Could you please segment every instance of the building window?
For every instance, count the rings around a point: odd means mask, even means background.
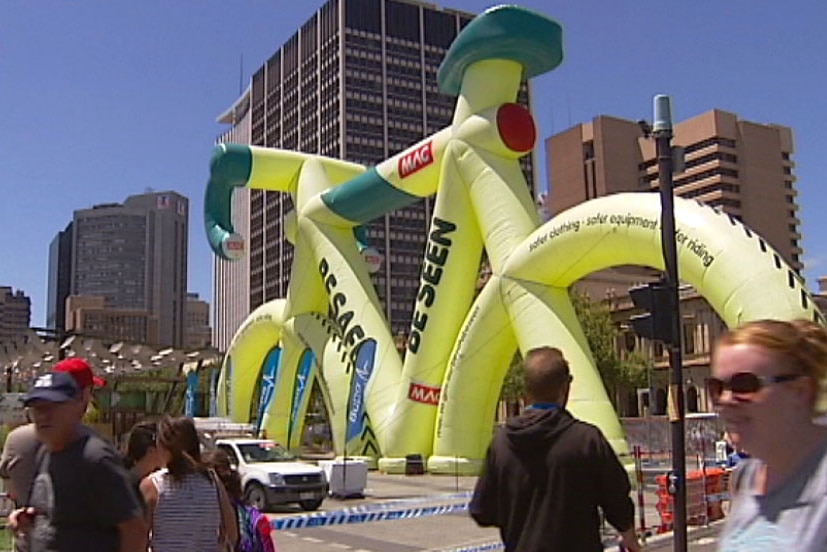
[[[699,412],[699,396],[697,388],[693,384],[687,388],[686,395],[686,408],[687,412],[694,413]]]
[[[719,145],[730,148],[735,148],[736,144],[735,140],[718,137],[714,137],[689,145],[685,147],[685,154],[689,154],[696,151],[716,145]]]
[[[683,326],[683,348],[685,354],[693,354],[696,352],[695,341],[695,326],[692,324],[688,324]]]
[[[738,200],[726,198],[719,199],[713,200],[705,202],[712,207],[718,209],[719,211],[727,207],[737,209],[741,209],[741,202]]]
[[[595,156],[594,141],[588,141],[583,144],[583,152],[584,162],[594,158]]]

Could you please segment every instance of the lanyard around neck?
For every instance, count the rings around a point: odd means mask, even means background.
[[[550,402],[535,402],[528,406],[526,410],[551,410],[560,409],[560,405],[556,403]]]

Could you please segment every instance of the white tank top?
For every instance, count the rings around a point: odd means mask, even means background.
[[[182,481],[175,482],[165,468],[149,475],[158,492],[158,500],[154,515],[153,526],[150,542],[153,552],[210,552],[218,550],[218,537],[221,515],[217,491],[212,481],[197,473],[186,475]]]

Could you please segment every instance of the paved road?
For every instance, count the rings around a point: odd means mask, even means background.
[[[276,533],[276,541],[282,552],[394,552],[476,550],[491,550],[499,540],[497,530],[479,528],[464,511],[428,517],[283,530]],[[323,503],[322,511],[332,512],[359,507],[367,511],[380,511],[384,509],[405,509],[441,505],[458,505],[467,502],[467,498],[450,496],[472,490],[476,477],[420,476],[399,476],[370,472],[364,498],[343,500],[329,498]],[[691,552],[712,552],[716,547],[719,524],[708,528],[692,528],[688,540]],[[660,551],[673,550],[671,535],[659,535],[650,539],[645,550]],[[655,524],[659,518],[654,507],[654,493],[646,492],[645,509],[647,525]],[[284,507],[270,514],[273,519],[284,518],[301,514],[298,508]],[[608,550],[617,550],[612,530],[608,527],[604,539]]]
[[[464,511],[436,516],[299,529],[279,531],[275,539],[283,552],[337,551],[372,552],[446,550],[498,542],[498,534],[496,530],[478,528]],[[370,472],[364,498],[342,500],[330,498],[323,503],[322,511],[331,512],[359,507],[378,512],[390,503],[393,510],[443,505],[459,505],[467,502],[467,498],[451,496],[472,491],[476,477],[401,476]],[[281,508],[270,516],[275,519],[297,514],[297,509]]]
[[[687,547],[690,552],[715,552],[717,549],[719,535],[723,525],[723,521],[719,521],[712,524],[708,527],[690,527],[687,536]],[[665,552],[673,550],[674,544],[671,534],[666,534],[661,536],[657,536],[651,539],[646,543],[645,550],[648,552]]]

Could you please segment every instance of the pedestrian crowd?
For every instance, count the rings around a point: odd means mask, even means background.
[[[723,461],[734,469],[730,478],[730,508],[717,549],[722,552],[754,552],[788,550],[804,552],[826,552],[827,548],[827,428],[823,420],[827,371],[827,329],[810,321],[757,320],[728,331],[715,343],[707,385],[709,398],[726,425],[727,458]],[[596,427],[575,419],[566,409],[573,378],[561,351],[550,347],[537,347],[526,354],[523,368],[528,409],[498,430],[489,448],[469,507],[471,516],[479,525],[498,527],[506,552],[533,552],[567,550],[590,551],[604,550],[599,537],[600,512],[620,533],[620,550],[641,551],[633,526],[634,506],[629,497],[630,481],[605,438]]]
[[[112,444],[81,423],[95,387],[104,384],[82,359],[68,359],[38,377],[22,401],[32,422],[9,433],[0,460],[0,471],[17,506],[8,518],[16,537],[16,550],[24,552],[81,551],[156,552],[274,552],[271,526],[263,514],[243,501],[240,478],[224,451],[202,451],[193,419],[164,416],[159,422],[143,422],[132,427],[122,456]],[[795,550],[806,552],[827,551],[827,427],[815,420],[822,411],[827,363],[827,329],[809,321],[760,320],[747,323],[724,334],[714,346],[707,395],[724,422],[733,452],[739,454],[730,481],[731,506],[718,547],[722,552]],[[600,520],[605,520],[619,531],[621,549],[637,552],[644,548],[636,536],[629,475],[599,428],[577,419],[566,408],[575,379],[560,349],[540,345],[525,353],[524,374],[527,410],[498,429],[489,447],[468,509],[479,526],[498,527],[506,552],[601,551]]]
[[[242,502],[239,477],[227,458],[213,453],[209,458],[202,456],[200,440],[192,418],[164,416],[159,422],[140,422],[131,429],[122,455],[112,443],[81,422],[91,400],[93,387],[105,385],[104,381],[96,377],[85,360],[74,358],[58,362],[50,372],[39,375],[22,401],[31,422],[9,432],[0,461],[0,476],[7,481],[8,494],[16,505],[7,522],[15,537],[15,549],[20,552],[84,552],[89,551],[148,552],[275,552],[270,526],[264,514]]]

